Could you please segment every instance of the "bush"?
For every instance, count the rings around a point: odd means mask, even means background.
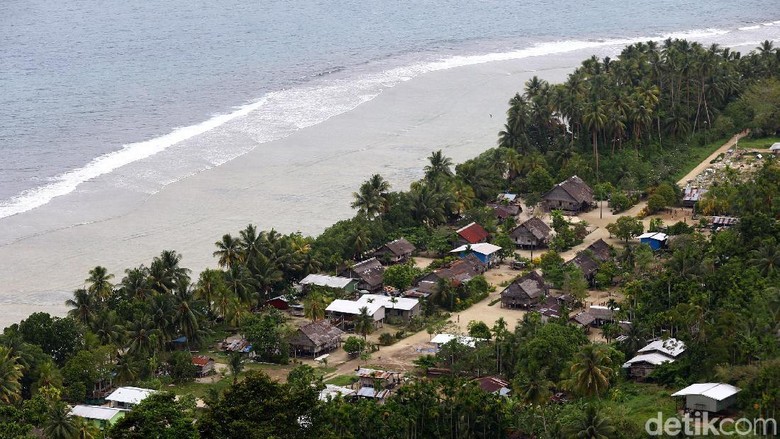
[[[384,346],[389,346],[395,343],[396,339],[392,334],[388,333],[384,333],[379,336],[379,343]]]
[[[661,194],[655,193],[649,197],[647,202],[647,206],[649,213],[653,214],[658,212],[662,210],[667,206],[667,202],[665,198]]]

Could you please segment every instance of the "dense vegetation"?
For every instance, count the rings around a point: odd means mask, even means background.
[[[174,340],[196,350],[216,331],[239,327],[252,340],[256,354],[265,361],[285,362],[287,357],[285,338],[290,331],[279,314],[261,309],[268,298],[292,293],[291,284],[310,273],[342,269],[386,241],[403,236],[434,256],[453,248],[452,226],[478,221],[501,242],[513,224],[498,224],[486,205],[502,189],[521,193],[532,206],[554,183],[575,174],[593,184],[600,198],[608,198],[617,210],[642,193],[654,193],[663,205],[675,204],[679,192],[672,182],[708,142],[750,128],[754,135],[776,134],[780,128],[780,52],[765,41],[756,53],[744,56],[716,46],[708,48],[681,40],[629,45],[616,60],[589,58],[560,86],[534,78],[509,103],[507,122],[496,147],[456,167],[440,150],[431,154],[424,178],[405,192],[394,192],[380,175],[371,176],[354,195],[355,218],[338,222],[316,238],[258,230],[251,225],[216,242],[217,269],[205,270],[194,280],[175,251],[165,250],[148,265],[127,269],[120,280],[97,266],[68,303],[72,311],[63,319],[39,312],[4,330],[0,343],[0,437],[29,437],[35,430],[57,438],[98,436],[89,425],[69,419],[63,400],[79,404],[96,398],[107,382],[153,386],[192,379],[187,355],[172,353]],[[565,320],[543,323],[532,313],[511,333],[499,322],[489,330],[491,337],[472,350],[453,343],[420,364],[448,368],[450,375],[438,381],[416,380],[401,388],[385,405],[317,402],[313,379],[281,385],[255,373],[207,399],[204,411],[164,394],[146,401],[111,432],[110,437],[504,437],[512,434],[551,437],[638,437],[641,424],[619,405],[643,391],[621,378],[619,365],[652,336],[673,336],[687,342],[688,351],[681,361],[660,368],[651,379],[658,385],[679,386],[701,380],[720,380],[741,386],[739,408],[750,414],[775,413],[780,407],[780,289],[780,166],[770,160],[750,181],[734,179],[712,191],[707,200],[714,212],[740,216],[739,227],[707,236],[686,229],[662,258],[648,258],[645,250],[627,246],[614,269],[626,301],[620,305],[622,316],[634,323],[623,343],[592,344]],[[456,310],[488,293],[484,279],[462,286],[444,286],[432,302],[445,309]],[[581,274],[567,272],[551,251],[541,261],[543,271],[561,288],[582,292]],[[503,399],[480,391],[467,377],[497,373],[510,381],[515,396]],[[576,225],[558,221],[560,251],[582,240]],[[308,315],[316,320],[330,291],[320,291],[304,299]],[[391,272],[392,283],[402,288],[418,273],[401,267]],[[564,404],[550,403],[550,394],[563,391],[574,400]]]

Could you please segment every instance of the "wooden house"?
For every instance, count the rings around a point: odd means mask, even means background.
[[[326,320],[319,320],[299,327],[289,341],[292,353],[297,356],[309,355],[313,357],[317,357],[323,353],[331,351],[339,347],[341,343],[341,338],[345,332],[334,326]]]
[[[381,261],[393,264],[404,262],[411,257],[416,248],[413,244],[404,238],[400,238],[385,244],[374,252],[374,256]]]
[[[541,302],[549,290],[542,277],[536,271],[532,271],[516,279],[511,283],[500,293],[501,301],[501,307],[510,308],[521,308],[528,309],[532,306]]]
[[[550,237],[551,231],[550,227],[537,217],[532,217],[519,225],[510,232],[510,236],[517,246],[524,248],[536,248],[543,247],[547,245]]]
[[[377,258],[373,257],[372,258],[362,261],[343,271],[339,274],[343,277],[358,279],[357,289],[364,290],[371,292],[376,292],[382,289],[383,281],[384,267]]]
[[[472,255],[485,265],[490,267],[498,263],[500,252],[502,248],[493,244],[487,243],[478,243],[476,244],[465,244],[450,251],[451,255],[453,253],[457,254],[460,258],[464,258],[470,255]]]
[[[576,213],[589,210],[593,206],[594,202],[593,190],[582,179],[575,175],[558,184],[542,196],[546,206],[549,210],[560,210],[572,213]]]
[[[469,254],[461,259],[450,264],[449,266],[438,269],[418,279],[415,283],[415,287],[406,292],[405,295],[409,297],[428,297],[423,295],[411,295],[409,293],[432,294],[438,291],[439,280],[446,280],[458,284],[464,283],[485,272],[488,266],[474,255]]]
[[[207,376],[215,372],[215,362],[213,358],[202,355],[193,355],[192,358],[192,363],[196,368],[196,377],[201,378]]]
[[[155,390],[136,387],[120,387],[105,398],[111,408],[127,409],[131,409],[136,405],[148,397],[156,392]]]
[[[671,338],[665,340],[659,339],[650,343],[638,351],[636,355],[621,366],[625,369],[628,369],[629,376],[642,379],[648,376],[659,366],[664,363],[676,361],[685,351],[685,344],[677,339]]]

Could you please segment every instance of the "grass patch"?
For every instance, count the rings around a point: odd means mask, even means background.
[[[678,181],[708,157],[726,142],[729,138],[722,138],[701,146],[690,145],[684,152],[685,156],[679,166],[678,170],[673,173],[672,178],[674,181]]]
[[[648,418],[657,416],[657,412],[662,412],[665,417],[674,415],[676,412],[676,407],[674,399],[670,396],[671,392],[664,388],[653,384],[628,382],[624,382],[617,386],[611,393],[611,398],[605,401],[605,405],[613,409],[619,409],[625,413],[633,424],[643,427]]]
[[[501,301],[501,299],[500,297],[493,300],[488,303],[488,306],[493,306],[497,303]]]
[[[754,149],[769,149],[773,143],[780,142],[780,137],[776,137],[756,138],[755,139],[747,137],[739,140],[739,149],[747,148]]]
[[[329,384],[341,386],[348,386],[358,381],[358,377],[350,375],[338,375],[326,381],[325,380],[325,384]]]
[[[214,389],[221,393],[228,388],[232,384],[232,380],[229,376],[214,383],[201,383],[193,382],[169,386],[164,386],[162,390],[170,391],[176,394],[181,395],[191,394],[197,398],[203,398],[210,389]]]

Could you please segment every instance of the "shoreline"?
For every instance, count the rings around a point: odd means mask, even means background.
[[[266,143],[240,157],[165,186],[162,190],[148,196],[128,195],[115,187],[109,197],[86,190],[77,197],[63,197],[32,211],[0,220],[4,229],[17,233],[17,239],[4,237],[0,250],[0,279],[4,279],[4,288],[0,293],[0,304],[5,312],[0,317],[0,325],[7,326],[38,310],[61,316],[68,309],[63,305],[95,265],[105,265],[118,283],[125,269],[147,263],[164,249],[174,249],[183,255],[182,265],[192,269],[195,276],[201,269],[217,265],[211,256],[213,245],[224,233],[233,233],[253,222],[260,229],[274,228],[284,233],[299,231],[315,235],[339,220],[355,214],[349,206],[352,192],[373,173],[381,173],[392,185],[393,190],[406,190],[409,183],[421,177],[426,155],[438,148],[458,163],[494,146],[498,131],[502,129],[509,97],[522,89],[525,81],[535,75],[550,82],[561,82],[582,61],[595,52],[601,57],[619,52],[620,48],[585,49],[559,54],[485,63],[427,73],[389,88],[370,101],[319,124],[299,130],[288,137]],[[121,213],[94,221],[113,209]],[[99,186],[105,179],[97,178],[87,188]],[[83,216],[93,221],[70,221]],[[133,173],[131,164],[123,173]],[[36,228],[50,231],[35,234]]]

